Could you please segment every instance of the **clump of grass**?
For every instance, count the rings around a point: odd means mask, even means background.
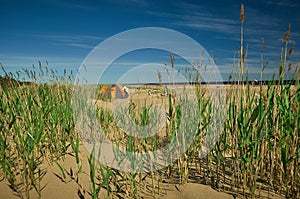
[[[287,47],[289,43],[290,33],[290,24],[287,31],[284,36],[282,57],[279,68],[278,81],[274,79],[269,81],[268,85],[263,85],[261,81],[255,92],[255,86],[252,86],[246,81],[247,88],[240,92],[231,93],[227,101],[228,105],[227,116],[225,128],[220,140],[211,154],[215,160],[217,173],[220,160],[223,165],[223,185],[225,190],[226,180],[226,170],[225,166],[229,164],[226,159],[231,160],[230,164],[233,169],[231,183],[231,189],[237,191],[241,191],[244,198],[250,197],[254,199],[257,195],[257,188],[261,193],[261,187],[267,187],[268,190],[275,190],[279,194],[284,194],[286,198],[294,198],[299,197],[297,192],[295,183],[299,182],[298,167],[296,162],[299,162],[299,147],[298,143],[299,119],[299,109],[295,108],[299,102],[299,89],[298,76],[299,70],[296,66],[294,74],[290,75],[292,79],[288,81],[284,81],[286,71],[291,72],[291,64],[289,70],[286,70],[288,53],[293,51]],[[231,89],[236,90],[240,90],[234,84]],[[266,65],[262,64],[262,71]]]
[[[1,128],[1,144],[2,148],[1,153],[1,166],[11,187],[20,198],[30,198],[29,192],[33,187],[38,193],[41,198],[41,192],[44,187],[41,187],[41,181],[46,173],[41,167],[42,162],[48,157],[55,159],[66,153],[69,146],[70,139],[73,135],[73,121],[71,117],[71,113],[70,98],[72,91],[67,82],[61,83],[55,77],[48,73],[44,73],[42,66],[40,64],[40,79],[36,79],[35,74],[26,70],[22,71],[35,83],[25,84],[19,81],[13,74],[6,77],[6,87],[0,86],[1,100],[0,118]],[[43,81],[46,78],[51,79],[48,85],[45,85]],[[65,81],[71,81],[70,77],[63,77]],[[7,74],[3,68],[5,74]]]

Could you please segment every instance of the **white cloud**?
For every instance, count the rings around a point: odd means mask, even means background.
[[[0,54],[0,62],[3,66],[8,67],[13,67],[17,66],[21,67],[28,66],[36,65],[40,62],[39,61],[43,63],[45,66],[47,61],[50,67],[62,67],[68,66],[77,67],[81,64],[82,60],[83,59],[71,57],[62,57],[54,56],[56,57],[51,56],[47,57],[43,56],[34,56],[20,55],[4,54]]]
[[[193,28],[199,30],[207,30],[221,33],[234,34],[234,35],[238,34],[239,26],[238,22],[239,21],[226,18],[222,18],[207,12],[196,12],[194,13],[190,11],[184,13],[180,16],[181,15],[174,15],[179,19],[175,21],[177,22],[173,22],[173,26],[174,25]]]
[[[293,7],[297,5],[297,0],[266,0],[265,2],[269,5],[273,5],[281,7]]]
[[[86,44],[76,43],[71,43],[67,42],[69,43],[54,43],[54,45],[60,45],[69,46],[81,48],[92,49],[96,46]]]
[[[33,34],[28,36],[40,38],[50,41],[52,44],[57,45],[62,45],[75,47],[82,48],[86,48],[91,49],[93,48],[100,42],[104,39],[104,37],[89,35],[58,35],[52,34],[54,35],[46,34]]]

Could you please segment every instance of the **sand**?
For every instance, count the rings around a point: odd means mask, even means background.
[[[61,174],[60,170],[56,164],[46,164],[42,166],[47,169],[47,173],[42,180],[42,185],[46,187],[44,189],[42,192],[42,198],[47,199],[51,199],[55,198],[59,199],[80,198],[78,194],[79,191],[86,198],[92,198],[87,191],[90,191],[91,183],[89,177],[88,153],[83,146],[81,149],[80,157],[82,162],[83,173],[79,174],[79,182],[77,185],[76,181],[67,176],[66,181],[68,182],[63,182],[60,178],[56,176]],[[225,193],[219,192],[213,189],[209,186],[195,183],[188,183],[184,185],[175,184],[170,184],[164,183],[162,186],[164,190],[161,194],[156,196],[156,198],[171,199],[175,198],[182,199],[199,199],[203,198],[210,199],[218,199],[220,198],[229,199],[234,197]],[[0,198],[7,199],[14,199],[18,198],[9,187],[7,182],[3,179],[0,183]],[[71,168],[75,173],[76,169],[76,161],[74,156],[67,155],[65,159],[59,161],[67,171]],[[38,195],[35,190],[31,190],[30,194],[30,198],[38,198]],[[99,198],[107,198],[106,192],[103,188],[99,195]],[[154,198],[149,193],[142,198]]]

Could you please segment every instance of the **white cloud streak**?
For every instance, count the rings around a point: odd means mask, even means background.
[[[293,7],[297,5],[297,0],[267,0],[264,2],[271,6],[286,7]]]
[[[18,66],[22,67],[25,66],[30,66],[34,64],[36,65],[40,60],[43,64],[44,63],[48,62],[50,67],[69,66],[77,67],[81,64],[82,60],[83,59],[71,57],[48,56],[50,57],[38,56],[16,55],[8,54],[0,54],[0,62],[3,66],[7,67]]]
[[[88,35],[57,35],[37,34],[32,34],[34,35],[30,35],[30,36],[44,39],[52,42],[52,44],[57,45],[61,45],[70,46],[74,47],[91,49],[95,47],[98,43],[104,39],[103,37],[94,36]]]

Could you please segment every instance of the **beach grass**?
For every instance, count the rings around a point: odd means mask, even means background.
[[[241,37],[240,56],[236,71],[240,81],[227,85],[211,85],[216,86],[224,86],[226,93],[224,104],[215,105],[214,100],[206,85],[196,82],[185,87],[196,92],[196,111],[198,118],[192,118],[186,122],[182,122],[187,102],[171,93],[164,95],[164,86],[154,86],[153,90],[159,94],[149,97],[147,93],[149,89],[140,89],[137,95],[145,97],[135,101],[133,95],[127,110],[130,118],[147,134],[147,127],[153,118],[151,110],[157,113],[153,106],[154,102],[162,102],[166,116],[165,127],[149,137],[139,138],[127,134],[118,125],[118,120],[124,120],[122,113],[119,118],[106,106],[101,105],[109,104],[111,99],[99,100],[101,106],[97,106],[95,115],[105,135],[118,146],[134,153],[155,151],[169,143],[176,143],[169,146],[169,151],[174,150],[174,146],[181,146],[190,138],[180,130],[182,125],[191,126],[197,124],[193,140],[180,157],[161,169],[140,173],[120,171],[100,163],[93,151],[87,159],[81,159],[80,154],[84,145],[75,126],[72,103],[74,88],[74,79],[72,74],[57,75],[46,67],[39,65],[39,73],[27,70],[21,71],[32,81],[25,83],[19,79],[17,74],[8,73],[2,68],[5,75],[0,82],[0,177],[19,198],[31,198],[33,189],[41,199],[44,191],[47,187],[43,180],[48,171],[46,166],[55,163],[60,172],[55,175],[66,184],[68,176],[77,183],[80,189],[85,187],[87,195],[78,190],[78,198],[90,197],[98,198],[103,189],[107,198],[159,198],[165,194],[164,184],[177,184],[196,183],[208,185],[219,191],[227,193],[239,198],[271,198],[275,196],[279,198],[300,198],[300,140],[300,125],[299,106],[300,98],[299,69],[297,65],[289,64],[290,50],[289,42],[291,33],[290,24],[283,38],[283,49],[279,66],[278,80],[270,79],[266,85],[262,79],[255,85],[248,81],[248,75],[244,64],[246,60],[243,43],[244,7],[241,8]],[[69,170],[58,162],[71,155],[75,157],[77,171]],[[201,156],[208,137],[213,129],[218,138],[213,145],[205,147],[208,151],[205,156]],[[169,75],[169,80],[176,76],[175,68],[176,60],[170,54],[170,67],[166,63],[163,69],[172,71]],[[220,121],[215,121],[212,116],[224,110],[224,119],[220,128],[215,128]],[[78,177],[81,173],[89,176],[89,185],[82,185]],[[89,171],[83,171],[82,164],[89,164]],[[176,87],[175,81],[166,87]],[[287,73],[291,80],[284,81]],[[161,83],[161,74],[158,70],[158,77]],[[265,66],[261,70],[262,75]]]

